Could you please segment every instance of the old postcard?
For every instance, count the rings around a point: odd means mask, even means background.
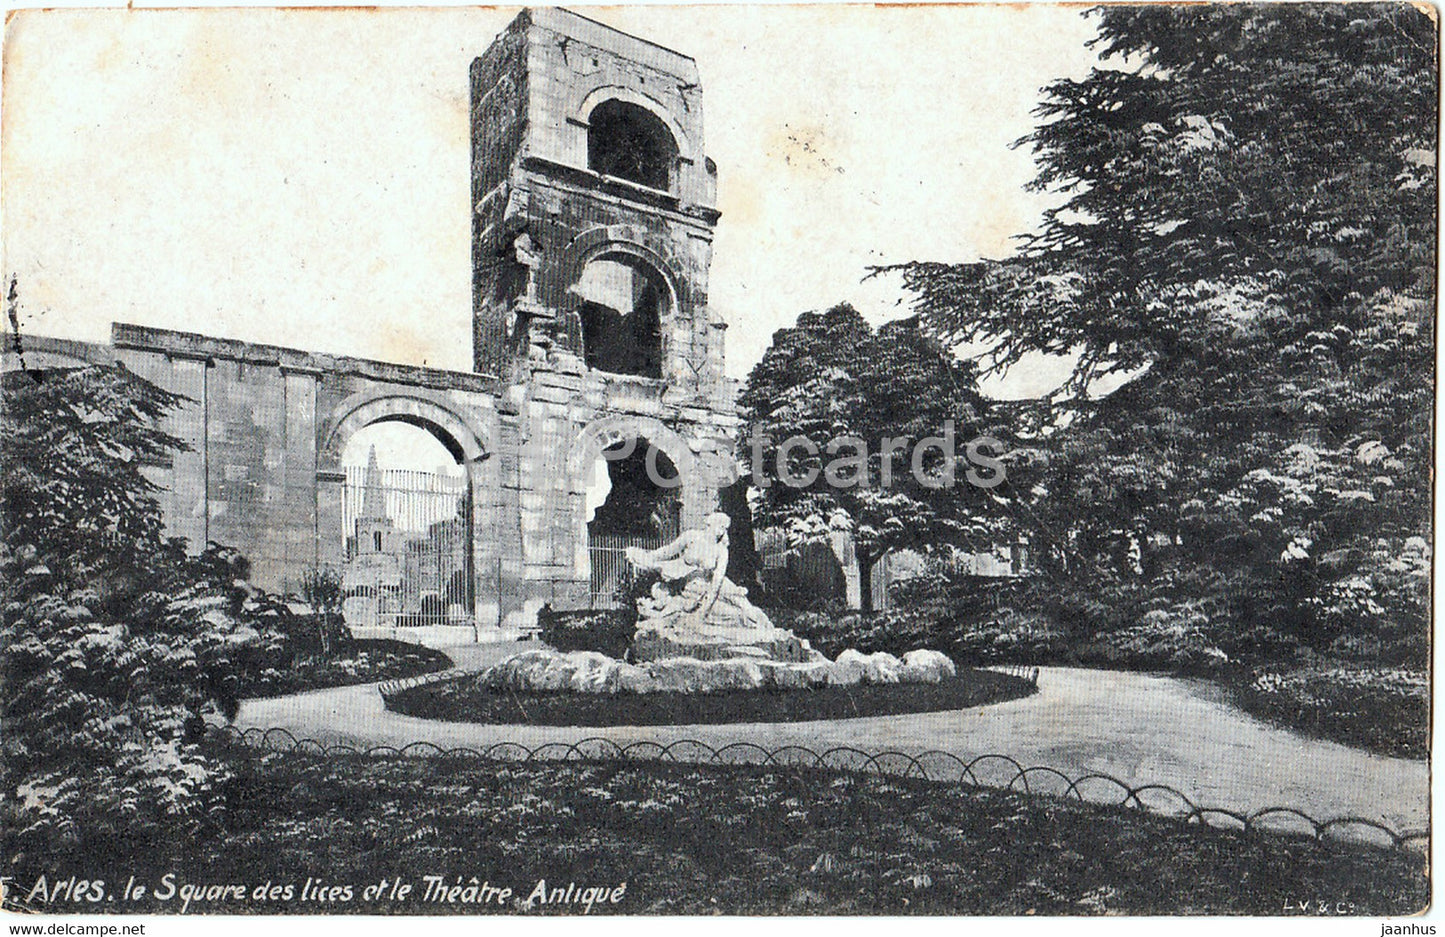
[[[1368,916],[1365,934],[1434,933],[1397,919],[1429,908],[1439,12],[1411,3],[1177,5],[758,6],[18,11],[6,23],[3,90],[4,412],[0,531],[0,892],[13,915],[1159,915]]]

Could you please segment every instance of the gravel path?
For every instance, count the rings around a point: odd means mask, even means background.
[[[1222,701],[1221,690],[1204,681],[1120,671],[1043,667],[1037,695],[963,711],[801,723],[599,728],[495,726],[425,720],[387,712],[374,685],[346,687],[244,702],[235,724],[241,729],[283,727],[299,737],[368,746],[426,741],[445,747],[479,747],[507,740],[530,746],[599,736],[619,741],[697,739],[715,747],[742,740],[770,748],[799,744],[820,752],[833,746],[852,746],[869,752],[941,750],[964,757],[1003,752],[1027,766],[1050,766],[1074,778],[1092,772],[1108,773],[1133,785],[1155,783],[1173,786],[1202,805],[1247,812],[1268,806],[1294,807],[1320,819],[1351,815],[1380,821],[1402,830],[1425,830],[1429,821],[1429,771],[1427,762],[1378,756],[1330,742],[1311,739],[1260,722]],[[483,666],[518,650],[515,645],[487,645],[448,651],[462,668]]]

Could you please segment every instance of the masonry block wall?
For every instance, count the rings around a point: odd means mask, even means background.
[[[164,488],[160,496],[170,534],[185,537],[194,553],[212,541],[239,549],[251,562],[253,582],[281,593],[298,591],[302,576],[311,568],[342,568],[344,561],[342,454],[351,435],[378,422],[401,421],[427,429],[456,452],[465,468],[471,494],[474,616],[483,625],[496,626],[503,617],[499,538],[487,534],[508,527],[507,509],[501,500],[498,465],[491,462],[489,441],[498,435],[495,381],[477,375],[396,365],[117,324],[110,347],[68,343],[71,355],[91,361],[117,361],[152,381],[189,399],[171,418],[168,429],[188,446],[167,465],[149,468],[152,478]]]
[[[542,251],[536,293],[552,321],[548,327],[566,350],[581,355],[581,333],[574,299],[567,291],[577,283],[586,261],[608,249],[632,250],[667,268],[677,296],[679,327],[668,375],[683,380],[691,375],[682,362],[703,366],[707,341],[706,291],[715,209],[716,169],[703,154],[701,88],[694,60],[557,8],[523,12],[471,67],[472,94],[475,369],[503,376],[528,349],[515,313],[528,278],[512,256],[517,235],[526,231]],[[675,172],[667,189],[652,188],[589,169],[589,119],[598,106],[614,100],[643,108],[664,124],[677,147]]]

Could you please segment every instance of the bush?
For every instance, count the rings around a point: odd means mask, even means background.
[[[316,689],[405,678],[446,669],[454,663],[444,652],[418,645],[389,639],[348,639],[346,645],[327,656],[294,656],[287,658],[260,656],[248,661],[239,682],[239,693],[244,696],[265,697]]]
[[[81,829],[114,843],[214,832],[225,803],[217,792],[229,770],[201,749],[207,715],[233,716],[247,684],[280,679],[320,651],[336,646],[340,624],[324,606],[317,615],[297,615],[284,600],[247,584],[250,564],[235,551],[213,543],[198,557],[187,556],[184,542],[166,537],[154,486],[140,468],[185,447],[161,428],[166,414],[182,400],[117,365],[2,376],[7,431],[0,435],[0,462],[7,466],[0,494],[0,697],[0,797],[14,850],[40,856],[75,839]]]
[[[231,565],[216,556],[188,559],[182,542],[165,537],[154,486],[140,468],[183,447],[160,428],[165,414],[182,400],[119,366],[47,371],[41,380],[24,371],[3,375],[6,432],[0,435],[0,462],[7,466],[0,502],[0,681],[6,689],[0,709],[3,726],[0,797],[13,805],[20,851],[38,853],[73,839],[80,827],[113,831],[118,842],[152,829],[201,831],[221,808],[215,789],[227,770],[206,757],[195,743],[204,732],[203,714],[224,706],[232,659],[259,638],[256,630],[236,619]]]
[[[624,659],[630,651],[637,626],[637,600],[648,594],[659,578],[654,570],[639,575],[633,574],[630,564],[617,589],[617,607],[608,609],[554,610],[547,604],[538,612],[538,623],[543,641],[559,651],[595,651],[617,659]]]
[[[894,601],[910,603],[876,614],[850,613],[839,616],[779,609],[769,610],[775,624],[792,629],[830,657],[851,646],[865,653],[883,651],[898,655],[917,648],[937,649],[963,664],[1075,664],[1168,670],[1191,673],[1214,672],[1230,663],[1228,655],[1210,640],[1209,620],[1200,607],[1184,605],[1146,612],[1129,622],[1121,621],[1118,609],[1106,613],[1092,606],[1103,604],[1101,599],[1048,603],[1053,613],[1019,611],[1031,603],[1033,585],[1016,581],[928,575],[909,580],[907,588],[894,590]],[[1132,599],[1121,604],[1136,608]]]
[[[769,609],[768,614],[776,627],[788,629],[809,642],[813,648],[833,659],[849,647],[864,653],[886,652],[900,658],[909,651],[920,649],[938,649],[939,631],[938,623],[931,613],[909,609],[887,610],[879,612],[850,612],[839,615],[816,611],[797,611],[789,609]]]
[[[1044,664],[1069,660],[1070,654],[1064,635],[1043,615],[1021,613],[1011,608],[1003,608],[984,622],[956,627],[947,632],[943,640],[946,651],[961,663],[989,664],[994,663]]]
[[[1196,610],[1186,606],[1147,612],[1136,625],[1106,634],[1098,643],[1096,653],[1102,663],[1167,670],[1189,673],[1205,673],[1221,669],[1229,663],[1229,657],[1208,638],[1209,620]]]
[[[305,572],[302,579],[301,590],[302,598],[313,610],[315,630],[323,652],[330,652],[333,647],[343,645],[349,640],[350,635],[344,624],[342,613],[344,598],[343,576],[336,570],[331,568],[320,569],[314,568]]]
[[[1262,670],[1235,687],[1235,696],[1242,708],[1282,725],[1319,737],[1364,748],[1378,754],[1421,759],[1429,755],[1430,688],[1428,675],[1407,670],[1351,666],[1319,666],[1288,671]]]
[[[19,847],[39,854],[74,836],[78,827],[120,831],[184,827],[197,832],[221,808],[214,791],[227,769],[205,757],[196,745],[204,733],[204,714],[214,710],[234,714],[234,679],[229,666],[235,654],[256,641],[256,632],[229,615],[229,598],[203,583],[146,591],[128,604],[128,614],[116,617],[99,589],[68,589],[18,562],[0,563],[0,577],[19,580],[21,588],[7,590],[0,636],[0,677],[5,687],[3,780],[7,795],[18,799]]]
[[[592,609],[557,611],[545,606],[537,615],[543,641],[559,651],[596,651],[621,660],[630,648],[635,630],[636,612],[629,615],[622,609]]]
[[[1357,570],[1347,576],[1329,581],[1306,604],[1317,614],[1319,634],[1336,636],[1328,649],[1331,655],[1349,660],[1392,665],[1419,671],[1428,668],[1430,658],[1429,585],[1432,572],[1432,551],[1426,539],[1417,536],[1396,540],[1376,539]]]

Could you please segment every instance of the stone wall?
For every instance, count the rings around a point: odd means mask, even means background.
[[[342,454],[351,435],[377,422],[404,421],[435,434],[466,466],[473,507],[474,613],[485,638],[488,630],[530,628],[543,601],[558,609],[586,606],[589,586],[585,497],[591,459],[612,441],[641,435],[681,466],[688,454],[712,445],[728,448],[735,423],[715,412],[668,402],[659,382],[610,378],[575,367],[566,370],[538,369],[510,406],[487,376],[397,365],[117,324],[111,346],[27,337],[26,366],[38,368],[117,362],[186,399],[166,427],[190,448],[144,470],[162,489],[159,495],[169,534],[186,538],[193,553],[212,541],[236,548],[251,561],[253,581],[277,592],[296,591],[307,569],[343,566],[345,533],[342,529]],[[716,504],[716,490],[695,473],[683,479],[683,526],[695,526]],[[4,356],[7,371],[20,365],[11,351]]]
[[[475,368],[517,381],[536,340],[579,358],[584,356],[577,297],[571,292],[589,261],[601,255],[625,255],[658,272],[671,293],[663,327],[663,379],[676,393],[709,398],[722,379],[722,324],[711,319],[706,303],[715,210],[716,171],[703,155],[701,90],[693,60],[559,9],[524,11],[472,67]],[[671,191],[651,189],[589,170],[587,148],[588,116],[596,106],[611,99],[638,105],[665,122],[679,147],[678,168]],[[525,230],[540,255],[534,284],[535,306],[523,308],[529,275],[512,254],[514,241]]]

